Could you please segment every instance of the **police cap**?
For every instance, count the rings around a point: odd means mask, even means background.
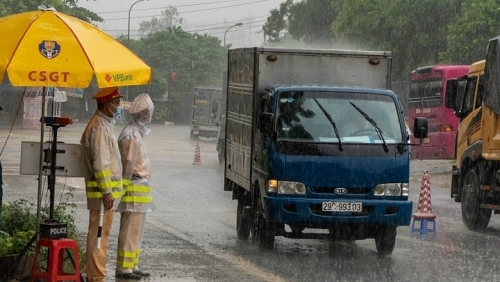
[[[92,97],[94,99],[96,99],[97,103],[104,103],[118,97],[124,97],[118,92],[118,88],[116,87],[110,87],[106,88],[103,88]]]

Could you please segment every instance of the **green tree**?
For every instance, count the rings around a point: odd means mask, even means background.
[[[447,45],[445,40],[448,30],[449,23],[456,18],[462,0],[444,0],[440,1],[428,0],[413,1],[397,0],[379,0],[375,1],[367,0],[354,1],[344,0],[341,5],[341,9],[333,23],[338,45],[352,47],[358,49],[366,49],[387,50],[393,52],[393,80],[402,80],[408,78],[411,70],[421,66],[439,63],[438,54],[446,49]]]
[[[288,32],[296,40],[306,42],[310,45],[313,45],[321,47],[331,47],[334,38],[334,34],[331,29],[332,23],[335,19],[337,12],[334,3],[339,1],[311,0],[304,0],[293,4],[290,8],[288,19]]]
[[[448,32],[446,38],[448,48],[440,51],[439,55],[440,61],[455,63],[460,63],[471,64],[479,60],[485,59],[486,49],[488,40],[494,37],[498,36],[500,28],[500,3],[495,0],[467,0],[462,3],[460,16],[458,16],[450,23]]]
[[[223,72],[226,70],[227,50],[221,46],[220,40],[216,37],[206,35],[193,34],[183,31],[181,27],[168,27],[167,30],[150,33],[137,40],[130,40],[130,48],[152,68],[152,79],[150,84],[146,86],[129,87],[130,100],[142,92],[148,92],[153,99],[160,99],[165,92],[169,91],[168,107],[170,112],[169,116],[174,115],[174,119],[181,115],[185,114],[186,105],[182,103],[189,103],[188,108],[191,109],[192,99],[183,99],[187,95],[192,98],[194,86],[222,87]],[[176,72],[176,80],[172,81],[170,77],[171,72]],[[126,37],[120,37],[121,42],[126,42]]]
[[[268,36],[268,41],[272,43],[277,43],[281,41],[280,36],[282,32],[286,29],[286,17],[288,16],[290,8],[293,4],[292,0],[286,0],[284,3],[280,4],[280,9],[274,9],[270,11],[271,15],[267,18],[267,22],[264,24],[263,29],[265,36]]]
[[[170,27],[174,27],[182,25],[183,18],[179,17],[179,13],[175,7],[170,6],[162,11],[160,18],[153,17],[151,21],[144,21],[140,23],[139,28],[139,34],[143,35],[159,31],[165,31]]]
[[[293,40],[301,42],[307,42],[309,46],[327,47],[331,47],[334,37],[331,27],[332,23],[335,18],[337,12],[336,5],[336,1],[314,0],[305,0],[295,3],[291,0],[286,0],[284,3],[280,4],[280,8],[271,10],[263,29],[270,43],[282,43],[286,33],[290,35]],[[290,40],[286,40],[288,45],[293,44]]]

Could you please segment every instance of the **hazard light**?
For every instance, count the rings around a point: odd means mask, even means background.
[[[57,125],[64,126],[70,124],[72,124],[72,119],[68,117],[44,117],[43,119],[43,123],[49,125]],[[42,122],[42,120],[39,121]]]
[[[267,189],[269,193],[276,193],[278,190],[278,181],[273,179],[272,179],[268,181],[268,189]]]

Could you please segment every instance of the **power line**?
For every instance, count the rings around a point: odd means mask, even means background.
[[[185,5],[179,5],[175,6],[175,8],[182,7],[189,7],[203,5],[217,4],[222,3],[231,2],[233,3],[237,1],[242,1],[240,0],[228,0],[224,1],[220,1],[204,3],[191,4]],[[122,11],[115,11],[101,12],[100,14],[122,13],[128,13],[129,10],[124,10]],[[160,8],[168,8],[163,6],[162,7],[150,8],[135,9],[135,11],[157,10]],[[270,1],[268,0],[267,0],[265,1]]]
[[[179,15],[192,13],[211,10],[228,8],[246,5],[258,3],[262,2],[266,2],[269,0],[259,0],[261,1],[257,1],[245,3],[234,5],[230,5],[221,7],[217,7],[204,9],[191,11],[187,11],[182,13],[179,12]],[[130,17],[130,18],[131,19],[150,18],[157,16],[161,17],[163,15],[159,14],[155,14],[157,15],[147,16],[142,16]],[[123,20],[127,20],[129,19],[129,17],[125,17],[123,18],[103,19],[104,21]],[[158,9],[157,7],[156,10]]]
[[[247,24],[253,24],[262,23],[266,21],[254,21],[256,22],[251,22],[247,23],[240,27],[240,29],[248,29],[248,28],[260,26],[261,25],[256,25],[252,26]],[[202,31],[211,30],[216,30],[221,29],[220,27],[218,28],[210,28],[194,30],[185,30],[185,31],[190,33]],[[219,32],[211,33],[214,34],[221,33],[225,33],[225,28],[223,31]],[[236,30],[232,30],[228,32],[235,31]],[[226,27],[225,27],[226,29],[228,28]]]
[[[226,25],[222,26],[210,28],[202,28],[200,27],[205,27],[203,26],[195,26],[185,27],[188,29],[182,29],[186,32],[194,32],[206,30],[213,30],[224,29],[224,30],[230,26]],[[244,25],[239,28],[242,29],[247,29],[251,27],[257,27],[261,25],[251,25],[253,24],[257,24],[267,22],[264,20],[259,20],[261,21],[244,22],[243,20]],[[114,31],[116,32],[121,31],[125,32],[129,30],[127,29],[102,29],[107,32],[110,31]],[[140,31],[137,29],[132,29],[129,31]],[[199,28],[202,29],[197,29],[191,30],[191,28]],[[241,21],[236,21],[239,22],[243,22]]]
[[[261,27],[263,26],[260,24],[266,21],[256,21],[254,22],[249,23],[245,24],[242,28],[238,29],[241,30],[256,28]],[[184,30],[185,32],[192,33],[207,31],[219,30],[221,28],[206,28],[208,29],[188,30]],[[221,31],[215,32],[210,32],[210,35],[222,34],[225,33],[225,29]],[[130,34],[130,37],[134,37],[141,36],[140,34]],[[115,31],[125,31],[123,30],[105,30],[106,32]],[[233,32],[238,30],[230,30],[229,32]],[[140,32],[137,30],[130,30],[136,32]]]
[[[234,21],[228,21],[226,22],[209,24],[195,25],[187,27],[183,25],[181,25],[182,27],[187,28],[198,28],[210,26],[214,26],[221,25],[221,26],[217,28],[226,28],[230,25],[241,22],[243,22],[244,26],[245,26],[249,23],[253,23],[255,22],[245,22],[248,20],[254,20],[262,18],[266,18],[266,20],[261,20],[257,22],[267,21],[267,16],[258,16],[256,17],[242,19]],[[109,31],[127,31],[127,29],[106,29]],[[133,30],[132,28],[131,31]]]

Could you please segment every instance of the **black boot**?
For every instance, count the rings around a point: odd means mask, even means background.
[[[116,279],[129,280],[141,280],[142,277],[136,274],[132,273],[118,273],[120,274],[116,274],[115,277]]]
[[[149,277],[150,275],[150,273],[139,270],[135,270],[137,271],[133,271],[133,273],[142,277]]]

